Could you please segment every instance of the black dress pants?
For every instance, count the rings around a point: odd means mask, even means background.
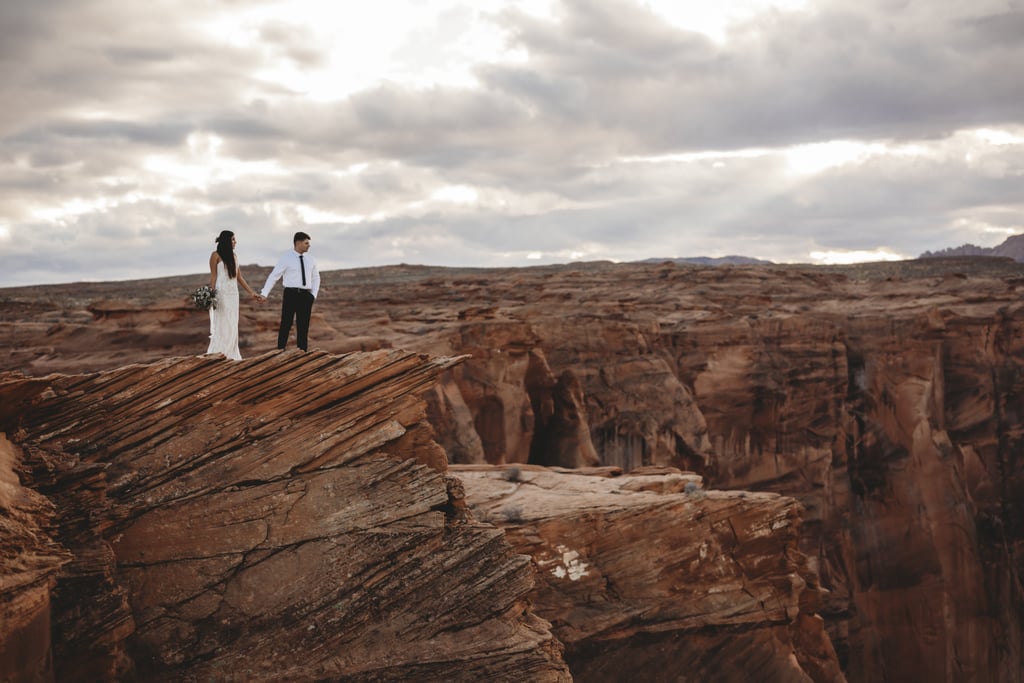
[[[282,303],[282,312],[277,345],[278,349],[285,349],[294,319],[296,326],[296,336],[297,346],[305,352],[308,346],[308,333],[312,308],[315,299],[310,290],[295,288],[285,288]]]

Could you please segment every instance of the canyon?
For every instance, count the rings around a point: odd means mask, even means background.
[[[5,559],[0,609],[17,628],[0,654],[4,666],[98,668],[107,675],[264,677],[275,668],[298,680],[398,680],[411,677],[565,680],[996,681],[1022,680],[1024,394],[1024,265],[998,258],[944,258],[843,267],[585,263],[522,269],[452,269],[406,265],[325,272],[310,334],[311,354],[275,351],[277,304],[242,304],[242,362],[204,356],[208,319],[186,301],[203,276],[0,289],[0,381]],[[298,424],[316,450],[307,453],[282,438]],[[309,669],[281,669],[300,650]],[[247,279],[258,283],[269,269],[247,266]],[[90,614],[68,595],[92,596]],[[270,590],[279,576],[287,577],[288,590]]]

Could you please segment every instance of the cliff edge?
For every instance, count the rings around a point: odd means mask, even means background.
[[[431,440],[419,394],[456,360],[385,350],[370,354],[271,353],[233,364],[218,357],[181,358],[94,374],[30,379],[8,374],[0,380],[4,440],[0,497],[4,512],[0,597],[5,680],[314,680],[569,680],[569,673],[547,623],[533,614],[524,596],[534,583],[529,559],[512,551],[500,530],[462,515],[452,499],[443,451]]]

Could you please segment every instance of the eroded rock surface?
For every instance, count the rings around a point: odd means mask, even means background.
[[[429,391],[429,418],[452,463],[590,463],[590,447],[602,466],[671,466],[700,473],[708,488],[775,492],[798,499],[805,510],[799,545],[826,590],[820,612],[850,681],[1020,681],[1023,668],[1024,464],[1024,268],[998,259],[932,259],[914,262],[823,268],[791,266],[692,267],[675,264],[576,264],[528,269],[478,270],[400,266],[326,273],[311,334],[312,346],[331,351],[395,347],[444,356],[473,354]],[[187,309],[185,297],[203,276],[153,281],[7,290],[0,294],[0,339],[9,350],[0,366],[39,375],[55,370],[77,372],[205,350],[206,316]],[[273,347],[276,306],[242,308],[243,355],[255,355]]]
[[[421,395],[455,359],[433,359],[401,350],[339,356],[324,353],[274,352],[236,363],[217,357],[180,358],[93,374],[28,378],[9,374],[0,379],[0,422],[11,441],[3,452],[0,504],[15,521],[0,528],[5,555],[0,570],[4,671],[45,671],[49,652],[12,652],[8,642],[46,650],[44,615],[53,614],[52,658],[57,680],[235,681],[280,680],[570,680],[549,624],[532,614],[526,596],[535,579],[528,558],[511,551],[500,530],[464,515],[459,483],[446,474],[445,454],[432,439]],[[9,475],[15,457],[20,477]]]
[[[53,664],[51,650],[51,595],[60,568],[72,560],[71,554],[53,539],[57,511],[53,504],[42,495],[21,486],[18,474],[21,463],[20,451],[0,434],[0,679],[12,681],[45,681],[53,679]]]
[[[699,476],[677,472],[604,476],[619,473],[614,467],[592,472],[521,466],[453,466],[453,470],[465,483],[468,503],[476,516],[502,526],[515,549],[532,556],[541,576],[532,594],[537,613],[552,623],[576,680],[597,682],[631,680],[659,681],[750,680],[808,682],[845,681],[816,609],[821,600],[816,578],[799,549],[800,508],[794,499],[769,493],[703,491]]]

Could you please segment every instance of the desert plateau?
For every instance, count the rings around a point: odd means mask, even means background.
[[[953,257],[848,266],[588,262],[528,268],[480,269],[406,265],[327,271],[313,313],[309,352],[275,350],[280,290],[265,304],[241,300],[241,362],[206,354],[209,318],[188,301],[206,275],[0,289],[0,681],[479,681],[880,683],[1024,682],[1024,265],[1007,257]],[[270,268],[248,264],[246,279],[261,284]]]

